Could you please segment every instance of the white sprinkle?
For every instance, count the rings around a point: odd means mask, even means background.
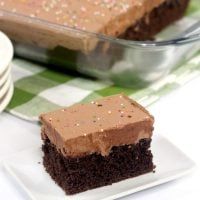
[[[82,12],[86,12],[86,8],[83,6],[82,5],[81,10]]]
[[[30,14],[30,17],[34,18],[36,16],[34,14]]]
[[[55,12],[56,15],[59,15],[63,12],[60,10]]]
[[[13,7],[12,12],[16,12],[16,9],[14,8]]]

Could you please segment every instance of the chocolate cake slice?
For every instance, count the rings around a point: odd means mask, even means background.
[[[125,179],[141,175],[153,171],[154,165],[152,161],[153,157],[150,148],[154,119],[144,108],[124,95],[115,95],[96,101],[85,104],[80,104],[64,109],[40,115],[42,125],[42,138],[44,143],[42,149],[44,153],[43,162],[45,169],[59,186],[68,194],[73,194],[102,186],[108,185]]]

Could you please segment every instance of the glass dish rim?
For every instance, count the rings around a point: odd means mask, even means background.
[[[5,10],[1,8],[0,11],[4,14],[0,14],[0,18],[5,15],[9,15],[11,16],[20,18],[24,20],[29,20],[29,22],[42,25],[47,26],[51,28],[58,29],[63,31],[63,30],[75,32],[79,34],[82,34],[98,38],[107,42],[109,41],[109,42],[121,45],[132,48],[136,47],[141,48],[150,48],[163,47],[174,46],[185,45],[193,42],[200,41],[200,33],[191,35],[191,36],[177,38],[169,40],[157,41],[143,41],[127,40],[110,36],[105,35],[103,34],[90,32],[85,30],[83,30],[68,26],[54,23],[49,21],[37,18],[35,18],[18,13]]]

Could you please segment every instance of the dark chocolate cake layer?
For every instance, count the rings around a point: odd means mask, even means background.
[[[131,27],[122,35],[119,37],[121,38],[129,40],[141,40],[139,41],[146,40],[152,40],[156,34],[169,25],[182,17],[183,17],[190,0],[167,0],[167,1],[157,8],[154,8],[153,11],[145,16],[135,24]]]
[[[151,141],[151,139],[143,139],[139,141],[136,145],[128,145],[116,147],[113,147],[109,156],[103,156],[95,154],[90,155],[83,157],[77,158],[73,158],[65,157],[60,153],[56,149],[54,145],[53,145],[48,139],[44,140],[43,151],[44,152],[43,163],[47,171],[58,185],[68,194],[73,194],[102,186],[109,185],[116,182],[129,178],[138,176],[145,173],[153,171],[154,167],[152,160],[153,157],[151,151],[149,150]]]

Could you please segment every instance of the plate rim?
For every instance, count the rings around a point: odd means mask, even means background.
[[[3,61],[0,66],[0,75],[6,70],[10,63],[13,57],[14,53],[14,49],[11,41],[6,34],[1,31],[0,32],[0,41],[3,41],[5,45],[7,53],[8,56],[6,58],[8,59],[3,58],[5,59],[2,59]],[[0,51],[5,51],[5,49],[4,48],[0,48]]]
[[[8,67],[2,75],[0,75],[0,88],[3,86],[9,77],[9,76],[11,73],[11,68],[9,65]]]
[[[161,134],[157,134],[160,140],[161,139],[162,139],[169,143],[181,153],[183,154],[186,159],[190,161],[191,165],[188,169],[181,169],[181,171],[176,174],[167,176],[167,177],[160,179],[154,181],[128,190],[121,192],[120,193],[111,195],[108,197],[102,198],[98,200],[111,200],[121,198],[138,192],[155,187],[156,186],[164,184],[172,181],[187,175],[197,169],[197,166],[195,162],[189,157],[184,152],[168,139],[162,135]],[[13,171],[11,166],[9,166],[9,160],[14,156],[23,153],[23,152],[32,151],[38,150],[39,149],[38,145],[37,147],[35,146],[21,151],[11,155],[12,156],[5,158],[7,159],[2,160],[1,164],[3,165],[4,169],[4,171],[5,169],[10,177],[11,175],[11,177],[25,193],[31,200],[38,200],[35,196],[31,189],[29,189],[23,181],[18,177],[14,171]],[[67,198],[68,196],[66,195],[65,197]]]
[[[12,83],[12,80],[11,75],[9,75],[6,81],[0,88],[0,105],[1,103],[1,102],[4,97],[8,91]]]
[[[9,88],[5,96],[1,102],[0,103],[0,113],[6,108],[10,101],[13,95],[14,91],[14,83],[13,85],[12,80]]]

